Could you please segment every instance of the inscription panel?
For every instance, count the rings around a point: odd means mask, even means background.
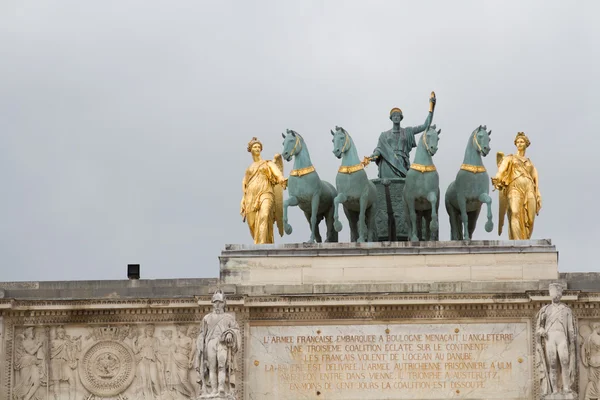
[[[247,360],[247,400],[299,400],[304,399],[355,400],[410,399],[529,399],[531,395],[530,327],[526,321],[505,323],[464,323],[331,325],[277,326],[252,324],[249,330],[249,346]]]

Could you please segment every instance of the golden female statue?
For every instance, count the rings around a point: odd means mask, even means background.
[[[505,214],[508,214],[509,230],[509,240],[525,240],[530,239],[533,231],[535,216],[539,214],[542,203],[538,182],[538,173],[530,159],[525,156],[526,148],[530,146],[530,139],[522,132],[518,132],[514,142],[518,153],[506,156],[501,152],[497,152],[497,161],[499,169],[496,177],[491,179],[493,186],[499,190],[499,214],[498,235],[502,233]]]
[[[280,155],[276,154],[273,161],[261,159],[262,143],[254,136],[247,146],[247,151],[251,153],[253,158],[253,163],[246,169],[243,181],[243,197],[241,203],[241,214],[248,225],[255,244],[274,243],[273,226],[277,221],[279,233],[283,237],[283,191],[287,182],[283,175],[283,161]]]

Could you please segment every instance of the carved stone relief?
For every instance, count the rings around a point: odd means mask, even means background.
[[[582,320],[579,324],[579,342],[581,346],[580,357],[580,383],[579,387],[581,392],[580,399],[585,400],[596,399],[600,398],[600,319],[595,320]]]
[[[135,400],[159,399],[164,400],[190,399],[196,397],[198,392],[197,374],[193,369],[194,346],[198,333],[198,328],[190,324],[170,324],[121,325],[101,325],[90,327],[75,325],[35,327],[18,326],[15,330],[15,342],[12,366],[14,373],[10,393],[13,400],[98,400],[102,399]]]

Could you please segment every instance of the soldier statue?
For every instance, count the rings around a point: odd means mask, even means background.
[[[223,312],[226,304],[225,295],[221,290],[217,290],[212,297],[213,311],[204,317],[201,324],[201,331],[197,340],[197,362],[202,390],[201,399],[220,399],[235,400],[235,367],[234,358],[241,344],[241,339],[239,327],[233,315]]]
[[[552,303],[541,308],[536,317],[536,350],[541,381],[540,386],[542,399],[577,399],[572,389],[575,382],[577,361],[576,351],[577,327],[572,311],[566,304],[560,302],[562,295],[562,286],[558,284],[550,284],[549,292],[552,299]]]

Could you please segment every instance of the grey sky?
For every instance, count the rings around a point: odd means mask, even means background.
[[[303,134],[321,177],[333,183],[339,162],[333,155],[329,129],[339,124],[350,132],[361,155],[371,154],[380,132],[391,128],[388,112],[394,105],[404,110],[403,126],[420,124],[426,119],[429,92],[435,89],[438,99],[434,121],[442,130],[440,149],[434,160],[440,173],[442,196],[461,164],[468,135],[481,123],[492,129],[492,152],[484,161],[490,173],[495,173],[495,151],[513,152],[516,131],[525,131],[533,142],[527,153],[539,170],[543,203],[533,238],[551,238],[560,250],[560,271],[597,271],[596,248],[600,235],[598,207],[598,121],[592,118],[599,108],[600,3],[592,1],[468,1],[401,2],[397,1],[59,1],[51,2],[3,0],[0,4],[0,199],[0,280],[124,279],[126,263],[142,263],[142,278],[218,277],[218,254],[226,243],[251,243],[250,236],[238,213],[243,172],[252,160],[245,147],[252,135],[263,140],[265,158],[281,151],[281,134],[287,127]],[[300,209],[290,209],[293,236],[276,239],[279,243],[305,241],[309,232]],[[449,240],[449,220],[442,204],[440,211],[441,239]],[[482,215],[474,239],[497,239],[496,231],[486,234]],[[346,220],[339,240],[349,240]],[[494,192],[494,221],[497,225],[497,196]],[[367,169],[371,177],[377,176],[374,164]]]

